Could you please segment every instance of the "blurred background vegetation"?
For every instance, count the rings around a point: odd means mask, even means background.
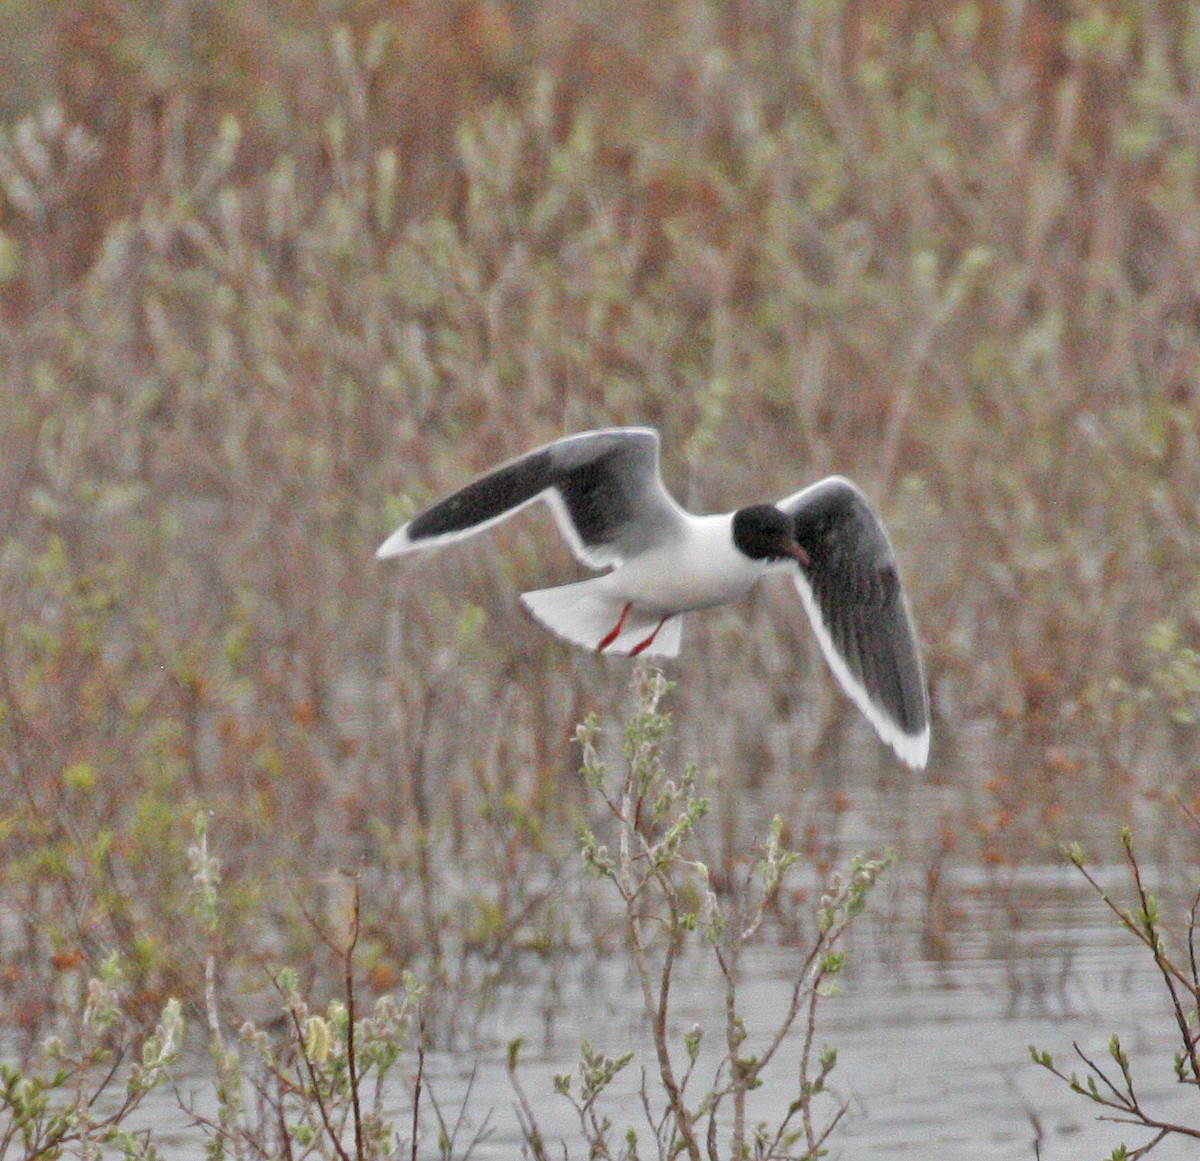
[[[1004,873],[1056,857],[1057,844],[1137,823],[1146,857],[1193,862],[1169,821],[1200,794],[1200,4],[1162,0],[701,2],[98,0],[59,6],[6,0],[0,13],[0,914],[0,988],[28,1043],[78,998],[82,976],[118,947],[147,1013],[200,987],[185,853],[195,809],[210,810],[225,881],[224,971],[262,984],[261,962],[305,962],[310,984],[329,967],[308,917],[337,912],[336,867],[364,868],[364,961],[372,987],[390,989],[408,967],[471,996],[590,937],[561,885],[584,800],[570,732],[588,709],[620,717],[630,666],[570,651],[523,618],[515,594],[578,575],[543,514],[435,558],[382,567],[372,550],[409,512],[501,459],[571,430],[624,422],[661,428],[667,483],[688,505],[713,511],[780,496],[831,470],[856,478],[889,520],[924,641],[935,715],[931,768],[917,777],[897,766],[834,688],[786,582],[688,624],[672,703],[681,754],[721,776],[712,789],[725,840],[709,862],[717,885],[776,810],[819,867],[858,847],[865,825],[926,895],[930,950],[953,956],[952,867]],[[864,787],[895,810],[854,806]]]

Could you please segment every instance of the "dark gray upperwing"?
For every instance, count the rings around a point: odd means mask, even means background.
[[[562,532],[578,557],[593,568],[614,564],[669,537],[681,518],[681,511],[663,487],[658,470],[658,434],[651,429],[625,428],[580,433],[541,447],[500,466],[420,514],[386,541],[377,555],[386,556],[456,540],[479,532],[541,497],[550,502]]]
[[[924,766],[928,748],[929,716],[926,683],[914,626],[903,592],[893,551],[883,525],[862,493],[849,480],[832,476],[781,502],[778,506],[793,517],[797,541],[808,555],[808,565],[800,568],[796,581],[828,662],[850,696],[883,736],[911,766]]]

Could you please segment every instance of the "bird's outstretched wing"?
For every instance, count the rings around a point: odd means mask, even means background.
[[[794,518],[796,538],[809,560],[794,573],[796,584],[824,655],[840,684],[882,737],[908,765],[919,769],[926,764],[930,740],[928,698],[917,638],[886,531],[864,495],[850,481],[834,475],[779,502],[778,507]]]
[[[381,559],[466,538],[487,529],[537,499],[548,500],[561,530],[578,560],[593,568],[611,567],[676,535],[685,515],[666,490],[659,475],[659,438],[652,428],[614,428],[577,434],[545,445],[505,463],[424,511],[389,537],[375,554]]]

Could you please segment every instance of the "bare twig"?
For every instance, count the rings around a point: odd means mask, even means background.
[[[517,1113],[521,1124],[522,1133],[535,1161],[549,1161],[549,1156],[536,1119],[534,1112],[518,1076],[518,1057],[523,1041],[520,1037],[509,1044],[507,1066],[509,1077],[518,1101]],[[414,1124],[414,1145],[412,1161],[416,1161],[415,1136]]]
[[[1169,956],[1159,923],[1157,899],[1147,889],[1129,829],[1125,829],[1120,836],[1138,904],[1137,911],[1122,908],[1103,888],[1085,863],[1082,851],[1076,843],[1065,851],[1069,859],[1124,929],[1150,950],[1167,992],[1184,1051],[1176,1057],[1176,1070],[1180,1081],[1194,1085],[1200,1081],[1200,1069],[1194,1025],[1200,991],[1197,985],[1197,958],[1195,940],[1200,891],[1193,898],[1187,925],[1188,963],[1187,972]],[[1116,1034],[1110,1041],[1109,1053],[1121,1073],[1118,1079],[1074,1043],[1074,1050],[1087,1069],[1085,1080],[1056,1068],[1049,1054],[1032,1048],[1033,1059],[1078,1093],[1111,1112],[1097,1119],[1154,1130],[1152,1140],[1126,1155],[1130,1158],[1141,1158],[1171,1134],[1200,1140],[1200,1128],[1163,1120],[1151,1114],[1142,1106],[1135,1087],[1132,1066]]]
[[[424,1007],[422,1004],[418,1019],[417,1070],[414,1085],[414,1091],[411,1136],[411,1161],[417,1161],[418,1153],[419,1127],[419,1120],[424,1071],[426,1030],[425,1025]]]
[[[356,1047],[355,1042],[355,1001],[353,960],[360,932],[361,896],[361,874],[355,873],[351,876],[353,884],[351,927],[344,949],[344,983],[347,1007],[347,1058],[357,1158],[361,1161],[364,1156]]]

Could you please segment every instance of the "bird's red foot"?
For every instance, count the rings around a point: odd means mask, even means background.
[[[617,622],[613,628],[600,642],[596,648],[596,652],[602,652],[611,645],[618,638],[627,618],[633,603],[628,601],[624,606]]]

